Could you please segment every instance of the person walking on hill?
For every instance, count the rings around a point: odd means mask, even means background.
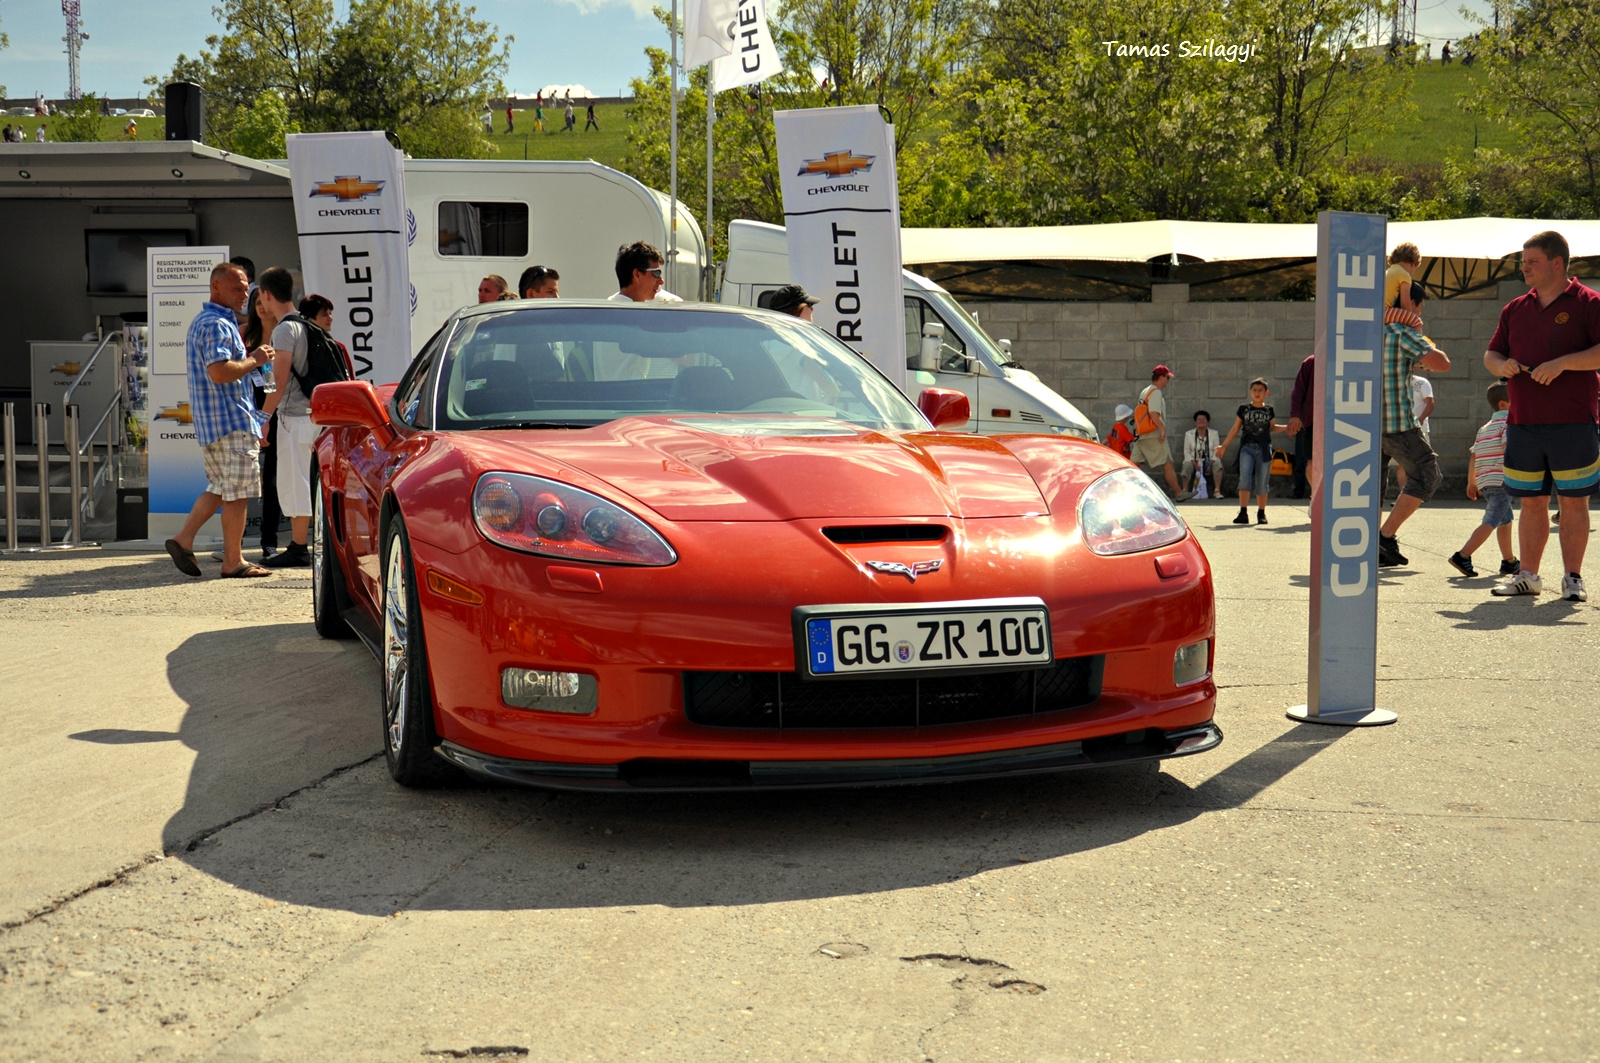
[[[1589,535],[1588,502],[1600,483],[1600,454],[1595,427],[1600,409],[1600,295],[1569,275],[1568,241],[1552,230],[1532,236],[1523,246],[1522,273],[1531,290],[1502,309],[1497,329],[1483,358],[1490,372],[1507,380],[1510,402],[1504,452],[1504,484],[1507,495],[1520,500],[1521,518],[1518,523],[1520,569],[1517,575],[1491,592],[1498,596],[1535,595],[1543,590],[1539,568],[1550,532],[1546,515],[1552,490],[1559,496],[1561,553],[1564,570],[1562,599],[1581,602],[1587,599],[1581,571]]]
[[[584,129],[586,132],[591,128],[598,132],[600,128],[596,119],[595,106],[592,100],[587,104],[586,113],[586,123]]]

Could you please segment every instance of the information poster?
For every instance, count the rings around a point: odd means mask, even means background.
[[[150,371],[148,394],[149,438],[149,536],[154,539],[168,538],[180,528],[207,483],[191,412],[186,366],[186,339],[189,326],[209,297],[211,270],[230,256],[227,246],[153,247],[148,250],[147,268]],[[213,518],[201,535],[220,535],[217,519]]]

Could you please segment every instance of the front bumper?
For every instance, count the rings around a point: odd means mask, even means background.
[[[434,750],[439,756],[471,774],[490,779],[549,789],[623,791],[702,791],[735,788],[758,789],[802,789],[894,785],[971,780],[1162,760],[1209,751],[1222,743],[1222,731],[1212,722],[1171,731],[1152,728],[1028,748],[909,759],[793,760],[684,760],[645,758],[614,764],[587,764],[522,760],[486,755],[445,740]]]

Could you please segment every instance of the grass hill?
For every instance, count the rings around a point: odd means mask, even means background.
[[[1461,95],[1473,91],[1483,76],[1481,69],[1454,64],[1447,66],[1436,63],[1416,67],[1411,97],[1413,109],[1390,129],[1374,132],[1365,143],[1351,142],[1350,152],[1401,167],[1440,165],[1448,158],[1469,156],[1475,147],[1506,149],[1514,147],[1514,138],[1507,128],[1492,124],[1462,109],[1457,101]]]

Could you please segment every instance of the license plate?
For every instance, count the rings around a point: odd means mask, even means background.
[[[797,658],[804,660],[800,673],[809,678],[820,678],[943,671],[980,671],[1048,666],[1054,663],[1048,609],[1040,598],[1023,598],[959,602],[931,603],[905,607],[848,605],[803,607],[795,610]]]

